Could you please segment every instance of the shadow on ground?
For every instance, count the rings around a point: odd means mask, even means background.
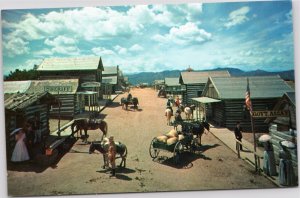
[[[212,145],[204,145],[196,147],[194,153],[186,151],[180,154],[180,156],[177,162],[177,163],[173,156],[171,157],[164,156],[160,156],[153,160],[155,162],[165,165],[175,168],[180,169],[188,169],[193,167],[193,162],[198,159],[209,160],[213,160],[210,158],[203,154],[203,152],[216,147],[220,146],[219,144],[216,144]]]

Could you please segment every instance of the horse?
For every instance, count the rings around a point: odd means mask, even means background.
[[[167,125],[171,125],[171,117],[173,116],[173,112],[171,108],[167,108],[165,111],[165,115],[167,118]]]
[[[177,109],[174,117],[174,129],[178,130],[177,129],[177,126],[180,125],[182,125],[180,124],[184,121],[183,120],[180,114],[181,114],[181,113],[180,109]]]
[[[137,97],[133,97],[132,100],[132,102],[134,110],[138,109],[139,102]]]
[[[122,105],[122,109],[126,109],[127,110],[128,109],[129,101],[126,99],[128,98],[122,97],[120,103]]]
[[[191,106],[187,106],[184,108],[185,116],[186,114],[186,119],[189,120],[193,119],[193,112],[195,109],[195,105],[189,105]]]
[[[94,119],[83,118],[79,119],[75,119],[72,125],[71,124],[72,135],[74,135],[74,133],[80,131],[80,136],[82,136],[82,130],[84,130],[84,134],[85,133],[83,141],[87,142],[87,130],[92,130],[101,129],[99,130],[103,132],[102,138],[103,140],[103,137],[106,137],[108,131],[108,127],[107,123],[103,120],[99,119]],[[76,131],[74,130],[75,128],[76,126]]]
[[[104,140],[99,142],[92,142],[89,148],[89,154],[91,154],[96,150],[103,154],[104,165],[103,166],[104,170],[107,166],[108,168],[108,158],[107,156],[109,144],[107,138],[104,138]],[[121,158],[121,162],[119,166],[120,167],[126,167],[126,159],[128,151],[126,145],[120,142],[116,141],[115,143],[116,147],[116,155],[117,153],[116,159],[119,158]]]
[[[200,122],[201,121],[195,121],[197,122],[187,123],[182,123],[182,127],[184,132],[187,133],[191,133],[196,136],[199,140],[199,144],[201,147],[201,137],[205,132],[205,128],[209,133],[210,127],[210,126],[208,122],[204,121]]]

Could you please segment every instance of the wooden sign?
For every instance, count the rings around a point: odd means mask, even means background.
[[[280,110],[282,111],[253,111],[252,113],[252,117],[260,118],[267,117],[289,117],[289,111],[285,110]]]

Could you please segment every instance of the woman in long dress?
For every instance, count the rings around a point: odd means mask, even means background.
[[[291,156],[289,152],[287,147],[282,144],[282,141],[279,142],[279,143],[282,149],[279,153],[280,162],[279,163],[279,183],[284,186],[291,186],[295,185],[295,176],[291,159]]]
[[[264,143],[265,150],[264,153],[264,162],[263,169],[264,173],[270,176],[276,176],[277,174],[276,168],[276,164],[274,154],[273,148],[271,143],[269,142],[271,141],[268,141]]]
[[[29,156],[27,148],[24,139],[25,141],[26,136],[24,130],[22,129],[18,129],[20,130],[16,132],[15,137],[16,141],[17,141],[12,154],[11,161],[14,162],[20,162],[24,161],[29,160]]]

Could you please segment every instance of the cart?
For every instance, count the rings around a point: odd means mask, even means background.
[[[177,164],[179,163],[180,157],[181,154],[186,151],[195,153],[194,152],[195,150],[195,141],[192,134],[184,133],[184,137],[182,140],[178,140],[178,141],[172,144],[168,145],[167,143],[159,141],[156,137],[152,139],[151,143],[150,144],[149,152],[152,159],[156,159],[159,155],[160,151],[162,151],[171,152],[173,157],[174,163]]]

